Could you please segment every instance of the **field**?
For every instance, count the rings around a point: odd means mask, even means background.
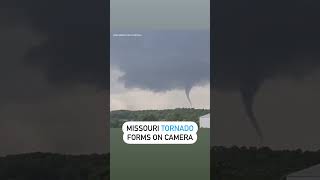
[[[111,178],[113,180],[210,180],[210,133],[209,129],[199,129],[198,134],[198,139],[196,143],[191,145],[129,145],[124,143],[122,139],[122,132],[120,128],[111,128],[110,136],[111,136],[110,148]]]

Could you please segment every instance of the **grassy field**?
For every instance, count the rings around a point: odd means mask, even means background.
[[[196,143],[191,145],[129,145],[124,143],[122,139],[122,132],[120,128],[111,128],[111,141],[110,152],[111,150],[110,160],[111,180],[210,180],[210,133],[209,129],[200,129],[198,132],[198,139]]]

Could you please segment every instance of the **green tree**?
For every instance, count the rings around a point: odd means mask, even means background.
[[[146,121],[158,121],[158,119],[155,115],[151,114],[147,115],[141,120]]]

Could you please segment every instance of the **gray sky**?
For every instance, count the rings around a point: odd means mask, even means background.
[[[187,30],[196,29],[210,29],[210,0],[133,0],[110,0],[111,6],[111,26],[112,30],[131,29],[164,30],[182,30],[189,29]]]
[[[194,108],[209,108],[210,104],[210,95],[209,90],[210,72],[209,31],[201,30],[195,30],[183,31],[179,30],[172,31],[165,30],[161,31],[147,31],[133,32],[143,35],[139,37],[116,37],[112,36],[111,41],[111,109],[161,109],[183,107],[190,107],[185,94],[185,89],[191,88],[190,97]],[[124,32],[111,32],[114,34]]]
[[[250,123],[248,116],[252,121],[256,120],[265,138],[264,145],[274,148],[284,149],[289,148],[320,149],[319,138],[319,106],[320,58],[320,26],[317,22],[320,16],[320,1],[305,1],[301,0],[295,1],[285,0],[281,1],[273,0],[265,1],[245,0],[241,1],[233,0],[220,0],[215,2],[214,17],[214,40],[213,45],[214,49],[213,58],[214,66],[211,70],[214,76],[213,81],[214,88],[213,101],[212,145],[230,144],[243,145],[259,145],[257,132],[253,127],[255,123]]]
[[[106,77],[108,52],[106,50],[107,28],[104,14],[105,10],[105,2],[71,1],[34,0],[27,2],[19,0],[15,1],[4,1],[0,3],[3,8],[11,11],[1,11],[0,26],[0,60],[0,81],[1,85],[0,92],[0,155],[34,152],[51,152],[72,154],[95,153],[106,153],[108,149],[108,144],[107,99]],[[84,7],[87,11],[83,11]]]

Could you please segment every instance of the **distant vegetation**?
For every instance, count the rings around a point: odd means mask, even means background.
[[[309,167],[320,163],[320,151],[314,152],[305,151],[299,150],[287,151],[289,150],[278,151],[274,151],[266,147],[260,148],[250,147],[252,148],[241,147],[243,148],[235,147],[226,148],[224,147],[214,147],[211,151],[211,168],[213,177],[210,179],[223,180],[283,180],[283,176],[284,177],[289,174]]]
[[[282,180],[286,175],[309,167],[320,163],[320,151],[311,152],[307,151],[297,150],[287,151],[289,150],[278,151],[274,151],[266,147],[261,148],[249,147],[232,147],[228,148],[224,147],[215,147],[211,149],[211,179],[216,180]],[[0,157],[0,179],[3,180],[109,180],[109,162],[110,158],[109,154],[99,155],[95,154],[89,155],[66,155],[47,153],[32,153],[28,154],[12,155]]]
[[[181,108],[177,108],[179,109],[156,110],[148,110],[134,111],[122,110],[112,111],[110,114],[110,121],[111,127],[116,128],[117,128],[121,127],[124,122],[132,120],[137,121],[193,121],[198,123],[200,115],[201,116],[210,113],[210,110],[206,109]]]

